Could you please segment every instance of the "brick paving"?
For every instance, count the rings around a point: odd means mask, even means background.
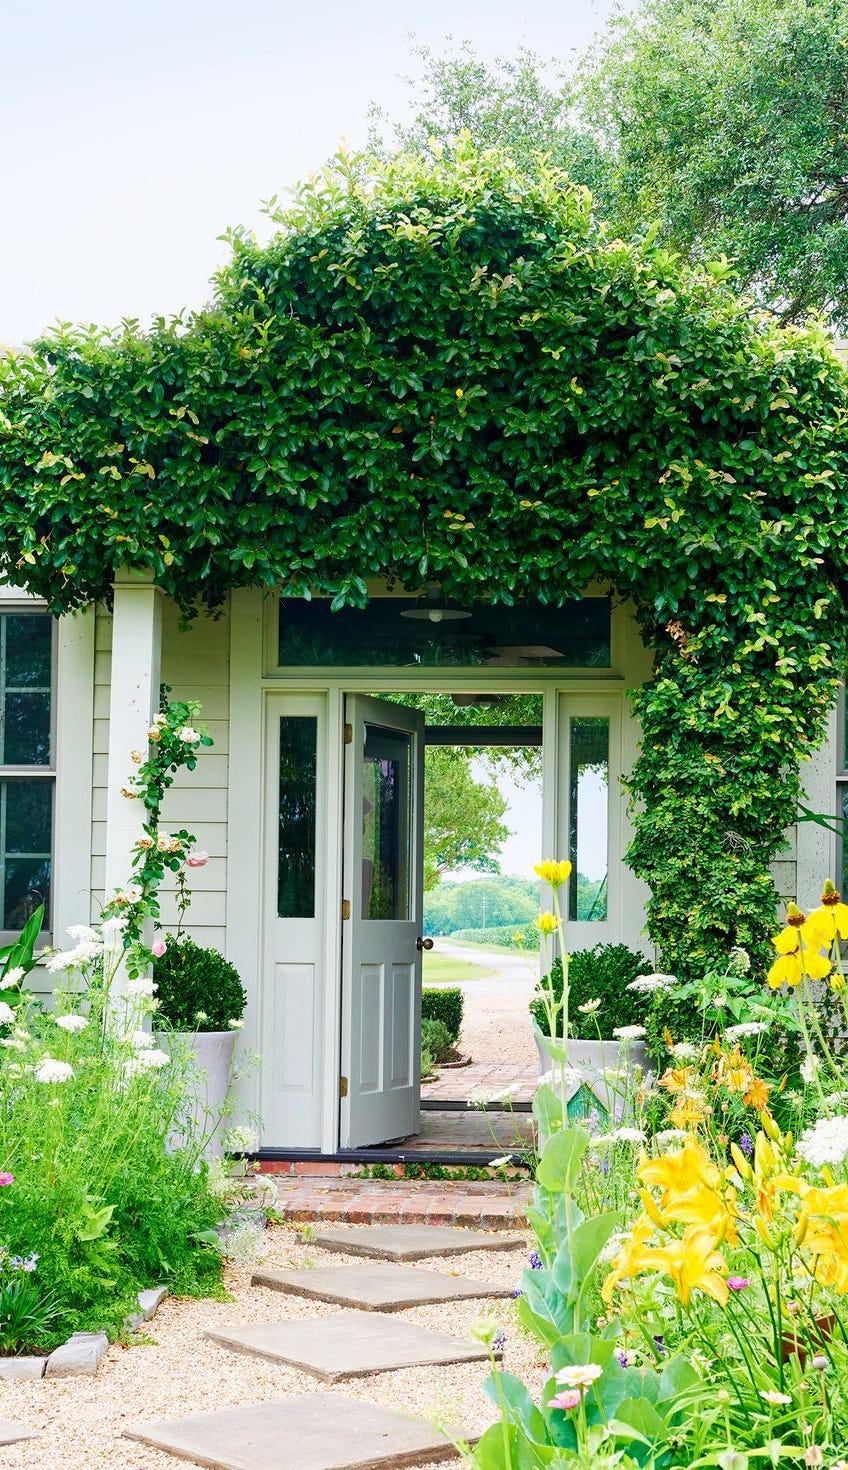
[[[508,1088],[516,1090],[513,1101],[517,1103],[530,1103],[538,1086],[539,1066],[481,1061],[462,1067],[442,1069],[434,1080],[422,1082],[421,1097],[429,1101],[465,1101],[483,1092],[490,1097]]]
[[[279,1212],[285,1220],[292,1222],[342,1222],[352,1224],[402,1223],[460,1225],[494,1230],[520,1228],[526,1223],[524,1211],[532,1196],[531,1184],[505,1184],[499,1180],[472,1181],[456,1180],[403,1180],[391,1181],[347,1178],[319,1179],[273,1175],[279,1194]]]

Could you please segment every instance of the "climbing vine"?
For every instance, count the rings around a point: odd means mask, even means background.
[[[59,613],[106,594],[117,566],[147,567],[187,614],[245,584],[363,604],[369,577],[412,589],[431,578],[457,598],[566,602],[595,578],[635,604],[643,638],[656,653],[655,675],[634,697],[645,740],[631,780],[637,832],[629,860],[652,887],[648,926],[666,965],[695,972],[736,942],[760,951],[774,917],[774,891],[766,871],[796,810],[799,762],[819,740],[845,650],[848,530],[846,380],[821,328],[783,330],[731,291],[726,261],[690,269],[652,239],[611,240],[593,218],[589,195],[552,169],[527,180],[499,153],[476,154],[467,141],[435,161],[402,156],[375,170],[364,159],[341,158],[273,217],[280,229],[268,245],[238,231],[210,307],[192,316],[108,333],[66,327],[0,364],[0,558],[7,578],[43,595]]]

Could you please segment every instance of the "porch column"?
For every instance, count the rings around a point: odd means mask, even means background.
[[[137,801],[120,794],[132,770],[131,749],[148,752],[147,731],[159,704],[161,647],[162,593],[153,583],[153,573],[120,570],[114,581],[113,638],[111,661],[110,709],[106,825],[105,902],[130,880],[132,848],[141,833],[143,813]],[[119,971],[114,987],[119,992],[125,977]]]

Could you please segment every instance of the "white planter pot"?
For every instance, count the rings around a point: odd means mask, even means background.
[[[613,1121],[617,1105],[622,1102],[628,1079],[622,1079],[620,1075],[626,1063],[630,1074],[639,1068],[644,1076],[648,1076],[648,1057],[644,1042],[638,1040],[623,1042],[616,1039],[575,1040],[570,1038],[566,1044],[567,1056],[567,1067],[574,1077],[568,1089],[570,1095],[575,1096],[584,1085]],[[537,1036],[536,1041],[540,1062],[540,1070],[544,1073],[557,1070],[558,1065],[544,1049]]]
[[[230,1081],[236,1038],[235,1031],[217,1032],[176,1033],[176,1040],[193,1054],[197,1066],[191,1100],[198,1129],[209,1136],[204,1152],[207,1158],[220,1157],[223,1152],[221,1133],[222,1116]],[[159,1038],[166,1043],[168,1038]]]

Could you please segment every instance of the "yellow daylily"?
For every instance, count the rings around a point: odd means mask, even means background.
[[[623,1243],[617,1255],[614,1259],[612,1268],[605,1280],[601,1289],[602,1298],[609,1306],[614,1291],[620,1281],[638,1274],[642,1267],[641,1262],[647,1241],[654,1235],[655,1227],[648,1215],[641,1215],[635,1222],[628,1237]]]
[[[669,1115],[672,1125],[676,1128],[686,1129],[691,1126],[696,1126],[706,1119],[710,1110],[710,1106],[705,1099],[693,1094],[685,1095],[681,1094]]]
[[[689,1138],[679,1152],[644,1161],[638,1171],[639,1178],[645,1183],[660,1187],[663,1191],[658,1209],[646,1193],[640,1195],[645,1211],[664,1225],[671,1221],[687,1225],[697,1225],[709,1230],[715,1240],[727,1238],[734,1245],[738,1239],[736,1224],[736,1190],[725,1184],[725,1177],[714,1165],[705,1151],[695,1139]]]
[[[813,925],[821,935],[821,943],[830,947],[837,937],[843,940],[848,939],[848,904],[842,902],[841,895],[829,879],[824,886],[821,901],[821,907],[815,910],[809,915],[808,924]]]
[[[694,1138],[687,1138],[680,1150],[663,1155],[655,1159],[647,1159],[639,1166],[638,1177],[645,1183],[663,1189],[662,1203],[663,1207],[678,1195],[687,1193],[696,1186],[704,1186],[716,1190],[721,1182],[721,1174],[703,1147]]]
[[[814,918],[808,919],[795,904],[790,903],[787,908],[787,926],[771,940],[779,956],[766,975],[770,989],[777,989],[783,982],[792,987],[799,985],[805,975],[812,980],[825,979],[830,973],[832,968],[830,960],[818,953],[823,944],[829,943],[821,920]]]
[[[712,1232],[701,1227],[691,1226],[686,1229],[682,1238],[673,1240],[663,1247],[642,1249],[638,1256],[638,1271],[654,1270],[671,1278],[682,1306],[688,1306],[694,1290],[701,1291],[723,1306],[727,1304],[729,1293],[724,1276],[727,1271],[727,1263],[715,1246],[715,1238]]]
[[[555,888],[565,883],[571,874],[572,870],[572,863],[567,860],[546,860],[534,866],[534,872],[547,883]]]

